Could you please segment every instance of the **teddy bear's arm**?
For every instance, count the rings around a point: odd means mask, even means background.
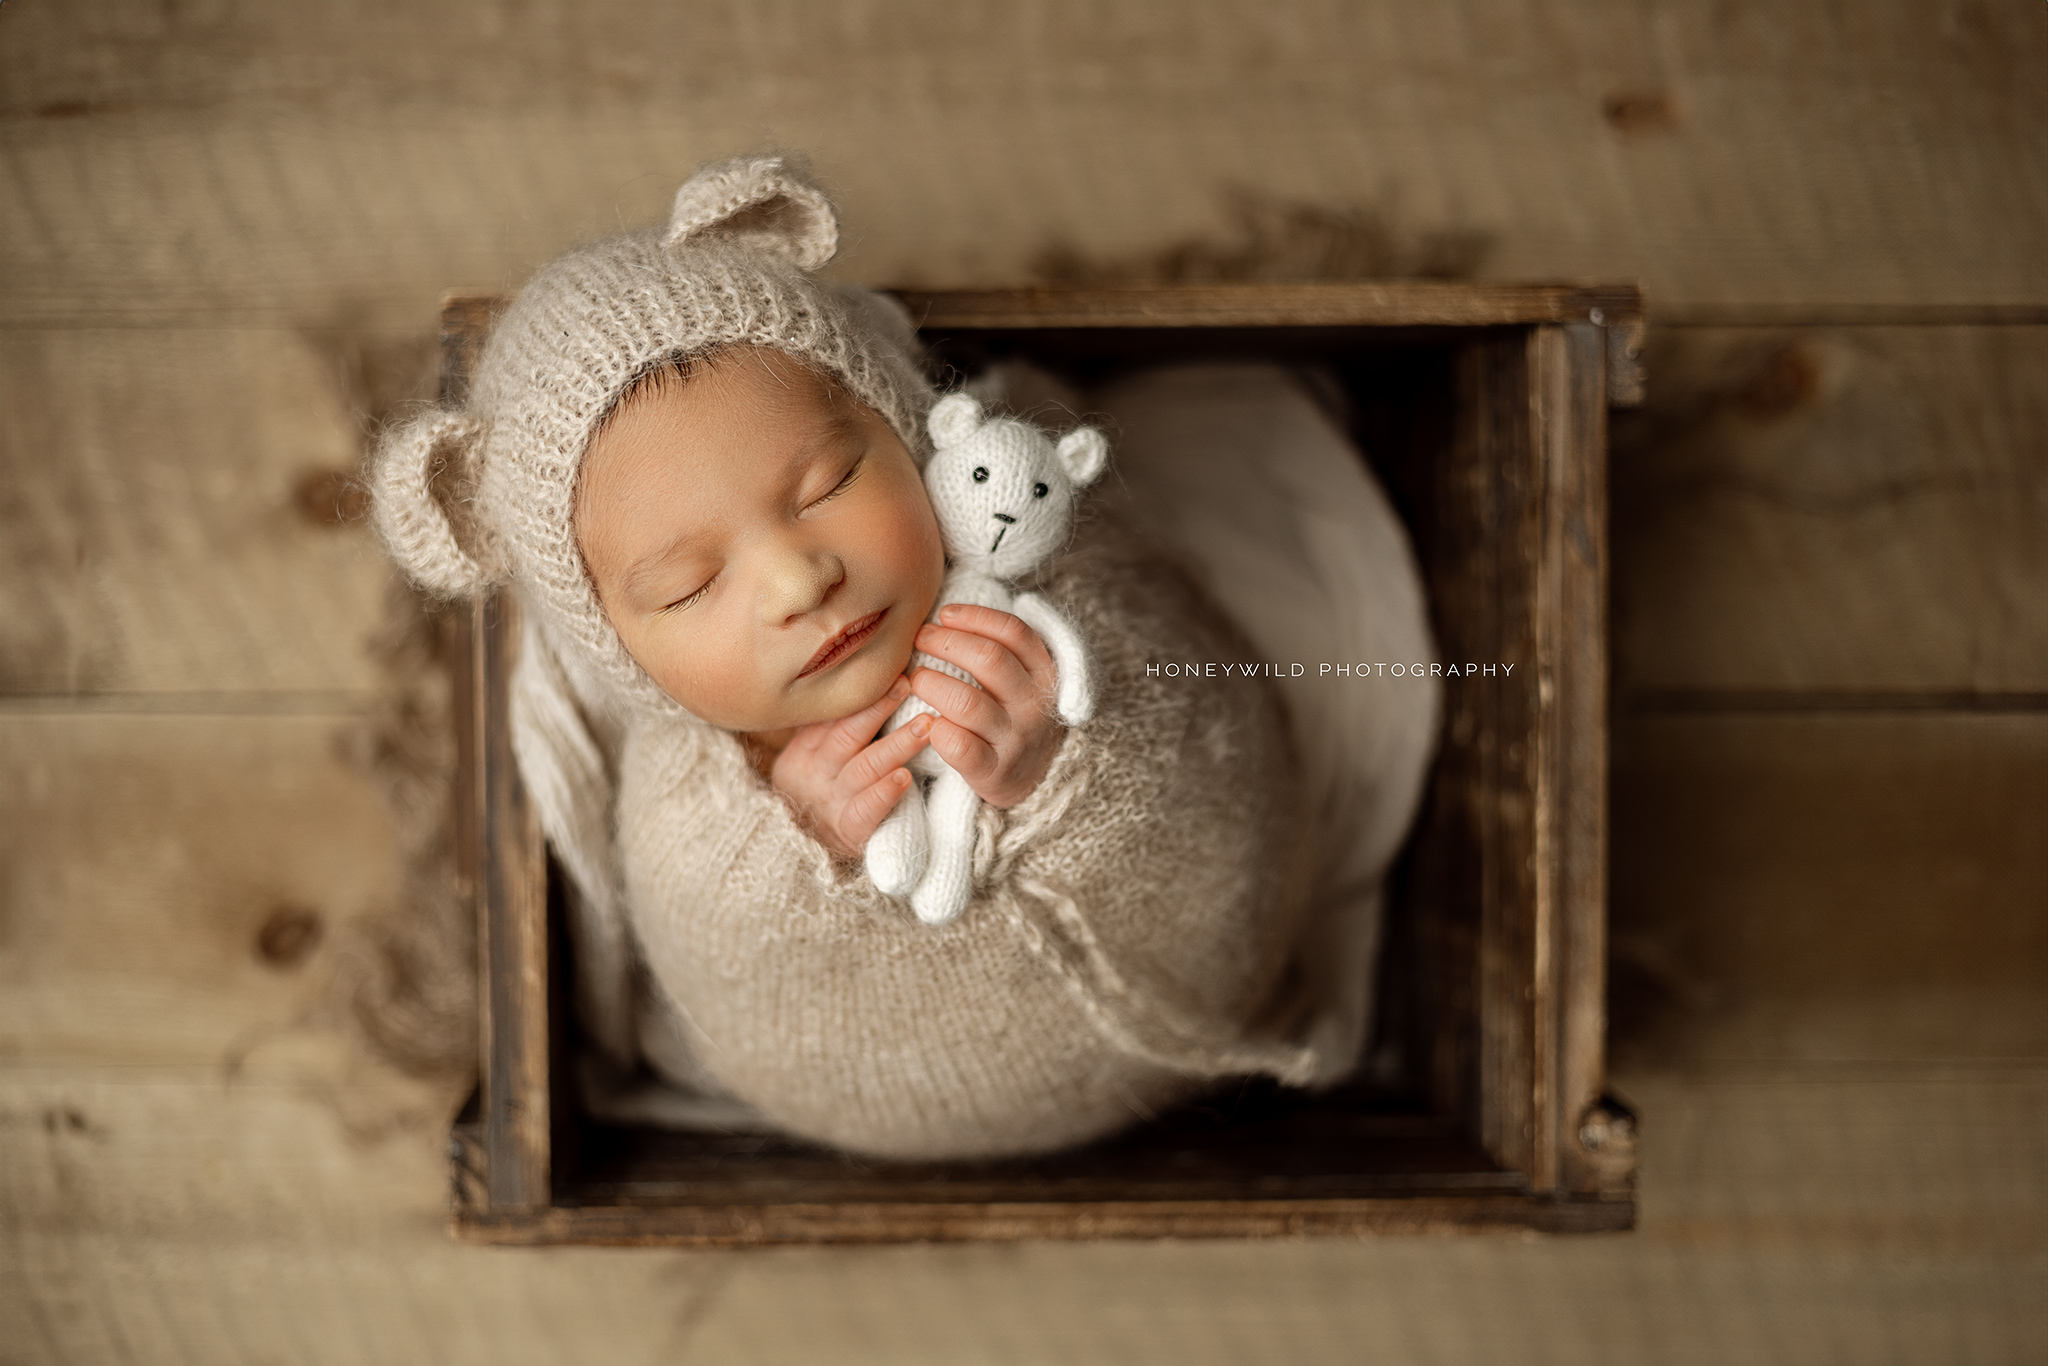
[[[1035,630],[1044,642],[1058,669],[1057,708],[1060,719],[1068,725],[1082,725],[1092,717],[1094,709],[1094,686],[1091,660],[1086,647],[1075,628],[1061,612],[1042,596],[1027,592],[1016,597],[1011,609],[1014,614]]]

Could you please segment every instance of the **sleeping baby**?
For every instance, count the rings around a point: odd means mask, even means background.
[[[1116,508],[1084,509],[1071,539],[1018,585],[1086,649],[1093,707],[1062,719],[1060,653],[1020,613],[960,602],[930,619],[948,572],[945,541],[924,481],[933,395],[908,317],[888,299],[814,278],[837,247],[836,215],[814,184],[782,158],[758,156],[707,168],[682,187],[667,225],[578,248],[539,272],[495,325],[467,397],[388,434],[375,468],[376,523],[391,554],[419,585],[448,597],[509,585],[524,609],[512,718],[519,768],[570,886],[579,1020],[590,1043],[620,1068],[642,1062],[680,1087],[735,1099],[781,1131],[862,1153],[899,1158],[981,1157],[1049,1151],[1111,1133],[1226,1076],[1259,1073],[1305,1084],[1348,1066],[1311,965],[1318,841],[1285,704],[1269,685],[1192,687],[1149,666],[1169,658],[1249,659],[1251,648],[1184,562],[1165,559]],[[929,753],[971,794],[959,907],[919,918],[903,885],[878,886],[863,855],[893,811],[909,810]]]

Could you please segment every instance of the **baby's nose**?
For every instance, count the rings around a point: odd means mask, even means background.
[[[1014,524],[1016,520],[1015,516],[999,512],[993,514],[996,519],[1006,524]]]

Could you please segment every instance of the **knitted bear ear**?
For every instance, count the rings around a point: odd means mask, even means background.
[[[430,592],[450,598],[473,594],[498,578],[459,540],[446,507],[435,491],[437,479],[452,473],[458,486],[467,480],[469,461],[483,428],[467,414],[434,410],[390,430],[380,444],[371,481],[374,527],[392,557],[410,578]],[[479,550],[492,551],[479,535],[470,537]],[[495,552],[484,557],[495,561]]]
[[[836,252],[838,232],[837,216],[829,201],[808,176],[781,155],[737,158],[700,169],[678,191],[663,244],[669,251],[699,241],[722,238],[785,257],[803,270],[814,270],[828,262]]]
[[[1109,451],[1107,439],[1098,429],[1083,427],[1071,431],[1058,442],[1057,451],[1059,461],[1076,487],[1085,487],[1093,483],[1101,474],[1106,466]]]
[[[972,395],[964,392],[956,392],[943,398],[933,407],[928,418],[928,429],[936,446],[942,448],[957,445],[969,438],[982,424],[982,411],[980,405]]]

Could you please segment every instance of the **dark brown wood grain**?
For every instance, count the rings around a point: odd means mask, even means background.
[[[1417,839],[1435,1000],[1432,1087],[1439,1108],[1466,1116],[1485,1148],[1540,1190],[1614,1191],[1628,1179],[1617,1140],[1594,1164],[1577,1137],[1603,1086],[1605,870],[1605,346],[1604,329],[1583,323],[1485,334],[1468,339],[1457,356],[1452,437],[1438,457],[1417,528],[1444,660],[1496,667],[1500,674],[1448,681],[1446,735],[1428,811]]]
[[[492,1209],[544,1206],[550,1198],[553,1110],[550,1079],[551,1034],[564,1026],[551,998],[546,853],[536,814],[527,800],[510,746],[509,689],[519,636],[518,610],[510,595],[480,596],[471,609],[465,661],[457,667],[457,679],[469,682],[456,713],[466,728],[459,753],[458,814],[466,804],[475,813],[457,822],[477,843],[460,858],[478,902],[482,1016],[484,1164]]]
[[[922,330],[1174,327],[1473,327],[1565,322],[1635,323],[1643,316],[1640,292],[1629,286],[1451,284],[1431,281],[1383,280],[1355,282],[1059,286],[979,290],[897,291]]]
[[[1611,366],[1602,362],[1614,331],[1573,325],[1536,329],[1537,397],[1544,435],[1545,529],[1538,604],[1543,660],[1537,675],[1543,722],[1538,798],[1539,921],[1547,966],[1537,971],[1538,989],[1554,993],[1540,1017],[1548,1112],[1540,1117],[1556,1162],[1539,1185],[1578,1194],[1605,1191],[1630,1178],[1626,1145],[1600,1129],[1604,1076],[1608,828],[1608,730],[1606,423]]]
[[[889,1204],[835,1203],[747,1206],[582,1206],[513,1213],[458,1214],[453,1232],[464,1241],[521,1245],[563,1243],[702,1246],[998,1240],[1082,1240],[1116,1238],[1293,1238],[1524,1230],[1554,1233],[1618,1232],[1633,1226],[1632,1206],[1610,1201],[1548,1201],[1510,1195],[1458,1194],[1319,1201],[1248,1198],[1202,1201]]]
[[[1541,414],[1535,401],[1534,333],[1518,328],[1468,339],[1456,355],[1451,440],[1434,459],[1426,521],[1418,529],[1440,652],[1445,660],[1496,672],[1446,681],[1445,741],[1438,761],[1431,811],[1417,837],[1434,873],[1426,915],[1439,994],[1433,1082],[1438,1107],[1463,1116],[1479,1142],[1502,1164],[1540,1179],[1537,1115],[1543,1078],[1538,1055],[1538,906],[1536,761],[1539,660],[1537,574],[1543,539]]]
[[[474,1115],[457,1125],[454,1220],[459,1236],[483,1242],[744,1243],[1030,1238],[1272,1236],[1515,1227],[1564,1232],[1624,1228],[1632,1223],[1633,1118],[1603,1098],[1606,810],[1606,407],[1641,307],[1633,289],[1399,284],[1344,286],[1196,286],[905,293],[940,364],[959,369],[1014,355],[1084,379],[1187,356],[1278,356],[1325,365],[1349,391],[1357,431],[1412,525],[1444,664],[1492,666],[1495,674],[1447,680],[1447,721],[1428,806],[1398,876],[1381,985],[1381,1035],[1406,1061],[1393,1081],[1319,1096],[1242,1089],[1082,1151],[999,1164],[876,1164],[770,1137],[605,1127],[575,1116],[562,1085],[571,1049],[560,938],[551,940],[546,851],[511,762],[505,692],[518,637],[510,599],[477,603],[459,695],[469,701],[463,786],[487,972],[486,1077]],[[496,303],[486,297],[449,298],[443,326],[444,398],[461,396]]]
[[[467,397],[470,379],[479,359],[492,322],[505,301],[498,295],[451,294],[443,295],[438,340],[440,363],[437,397],[442,404],[458,405]]]

